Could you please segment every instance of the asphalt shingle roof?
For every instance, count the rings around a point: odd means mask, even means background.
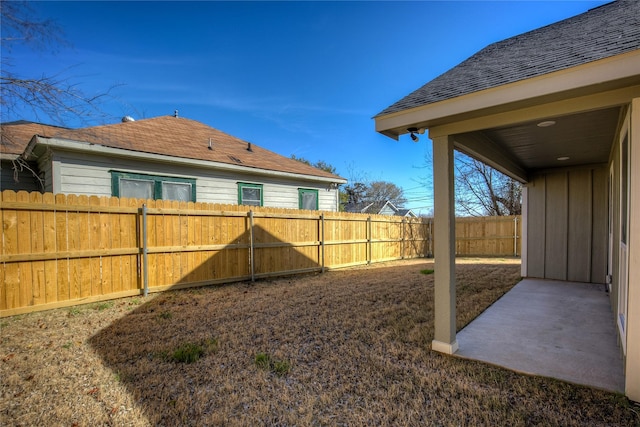
[[[590,10],[584,13],[526,33],[489,45],[466,60],[382,111],[376,116],[381,116],[458,97],[475,92],[554,72],[640,49],[640,0],[619,0]]]
[[[0,153],[11,155],[19,155],[23,153],[27,145],[34,135],[39,135],[43,136],[56,133],[67,129],[65,128],[24,121],[18,121],[2,124],[0,130]]]
[[[342,180],[341,177],[265,149],[252,143],[249,151],[249,143],[199,122],[189,119],[170,116],[163,116],[154,118],[78,129],[66,129],[26,122],[9,123],[2,126],[2,152],[18,154],[22,153],[33,135],[84,142],[115,148],[147,153],[230,164],[254,168]]]

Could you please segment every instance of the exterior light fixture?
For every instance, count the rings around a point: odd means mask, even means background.
[[[538,123],[537,126],[542,128],[547,127],[548,127],[552,126],[556,124],[556,122],[552,120],[547,120],[549,121],[543,121]]]
[[[409,127],[411,128],[407,128],[407,130],[410,134],[410,136],[414,143],[419,141],[419,137],[415,134],[419,132],[418,128],[414,127]]]

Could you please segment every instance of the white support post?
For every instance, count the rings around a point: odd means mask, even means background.
[[[456,340],[456,327],[455,252],[455,216],[454,193],[454,142],[451,135],[433,138],[434,211],[434,238],[435,242],[434,253],[435,282],[434,289],[435,332],[432,344],[432,349],[441,353],[452,354],[458,350],[458,344]]]

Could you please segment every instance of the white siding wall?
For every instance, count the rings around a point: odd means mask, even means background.
[[[194,168],[150,162],[145,163],[122,158],[117,159],[104,156],[88,156],[70,152],[59,152],[54,154],[53,161],[60,163],[60,192],[67,194],[79,194],[105,196],[112,196],[111,179],[110,170],[125,172],[179,177],[196,179],[196,201],[200,202],[234,204],[238,203],[238,182],[263,184],[263,203],[267,207],[299,208],[298,188],[318,190],[319,210],[337,211],[337,189],[329,189],[329,184],[303,180],[294,180],[245,174],[240,174],[201,168]]]

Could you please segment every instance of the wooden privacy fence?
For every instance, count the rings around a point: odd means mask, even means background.
[[[0,193],[0,212],[2,219],[2,252],[0,256],[0,317],[29,312],[171,289],[253,279],[279,275],[301,273],[397,259],[432,256],[432,219],[412,219],[390,216],[278,209],[201,203],[18,192],[8,190]],[[485,248],[506,249],[507,253],[487,253],[483,255],[513,255],[515,250],[502,243],[501,230]],[[484,221],[482,227],[489,233],[491,221]]]
[[[522,222],[520,216],[492,216],[490,217],[464,217],[456,219],[456,255],[475,256],[485,256],[489,255],[498,256],[520,256],[521,239],[522,229]]]

